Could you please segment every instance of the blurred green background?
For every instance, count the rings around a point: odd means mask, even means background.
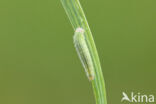
[[[0,0],[0,104],[95,104],[92,88],[87,78],[74,48],[73,41],[73,30],[62,6],[59,0]],[[122,91],[129,93],[132,92],[139,92],[143,94],[156,94],[156,0],[80,0],[84,9],[94,37],[100,58],[106,83],[108,104],[121,104]]]

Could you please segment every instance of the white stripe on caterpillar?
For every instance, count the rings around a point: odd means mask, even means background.
[[[94,80],[94,67],[91,55],[88,47],[88,43],[84,34],[85,34],[85,32],[83,28],[77,28],[74,35],[74,44],[79,57],[81,61],[81,63],[82,63],[88,78],[90,81],[93,80]]]

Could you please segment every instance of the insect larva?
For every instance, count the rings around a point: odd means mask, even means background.
[[[85,36],[85,32],[83,28],[77,28],[74,35],[74,44],[79,57],[81,61],[81,63],[82,63],[88,78],[90,81],[94,79],[94,67],[91,55],[89,49],[87,41]]]

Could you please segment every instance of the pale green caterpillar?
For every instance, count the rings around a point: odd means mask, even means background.
[[[82,63],[88,78],[90,81],[93,80],[94,80],[95,73],[94,71],[94,67],[91,55],[89,49],[88,44],[86,38],[84,34],[85,34],[85,32],[83,28],[77,28],[74,35],[74,44],[79,57],[81,61],[81,63]]]

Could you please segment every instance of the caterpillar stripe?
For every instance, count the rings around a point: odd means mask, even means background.
[[[86,38],[84,34],[85,34],[85,32],[83,28],[77,28],[74,35],[74,44],[78,55],[85,70],[87,76],[90,81],[93,80],[94,80],[94,67],[91,55],[89,51],[89,49]]]

